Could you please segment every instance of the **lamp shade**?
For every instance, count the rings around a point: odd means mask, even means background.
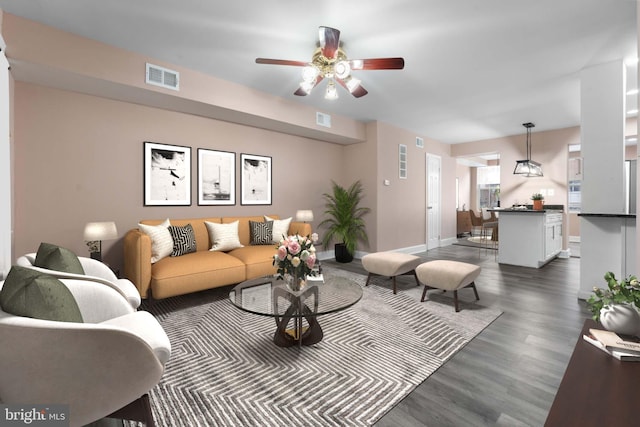
[[[296,221],[301,222],[309,222],[313,221],[314,217],[313,212],[312,210],[298,210],[296,213]]]
[[[84,231],[84,241],[95,241],[108,240],[117,238],[117,229],[114,221],[108,222],[91,222],[86,224]]]

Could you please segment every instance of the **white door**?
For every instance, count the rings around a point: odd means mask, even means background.
[[[439,247],[440,243],[441,217],[441,157],[430,154],[426,154],[426,160],[427,182],[427,193],[426,197],[427,203],[427,213],[426,217],[427,221],[426,227],[427,233],[427,250]]]

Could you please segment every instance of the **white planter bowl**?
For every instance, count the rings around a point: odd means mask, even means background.
[[[640,314],[634,305],[627,304],[618,304],[604,307],[600,312],[600,321],[607,330],[620,334],[627,335],[638,335],[640,332]]]

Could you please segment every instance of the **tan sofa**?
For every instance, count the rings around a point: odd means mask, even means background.
[[[245,280],[276,273],[276,268],[271,264],[276,250],[275,245],[250,245],[249,221],[264,222],[264,216],[253,216],[249,217],[218,217],[187,219],[170,219],[171,225],[179,226],[192,225],[198,251],[177,257],[166,257],[153,264],[151,262],[151,238],[137,228],[128,231],[124,238],[124,274],[137,288],[142,298],[152,297],[158,299],[239,283]],[[239,241],[245,246],[228,252],[210,251],[211,244],[205,221],[225,224],[239,221],[238,227]],[[297,234],[308,236],[312,232],[310,224],[292,221],[288,230],[289,235]],[[164,220],[144,220],[139,223],[150,225],[160,225]],[[267,215],[271,218],[279,219],[278,215]]]

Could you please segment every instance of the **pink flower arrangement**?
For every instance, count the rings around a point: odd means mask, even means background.
[[[317,234],[313,233],[311,237],[307,236],[293,235],[282,239],[277,247],[277,251],[273,259],[273,265],[277,267],[277,273],[281,278],[288,274],[292,276],[302,278],[308,275],[315,275],[314,268],[316,261],[316,250],[314,244],[318,238]]]

